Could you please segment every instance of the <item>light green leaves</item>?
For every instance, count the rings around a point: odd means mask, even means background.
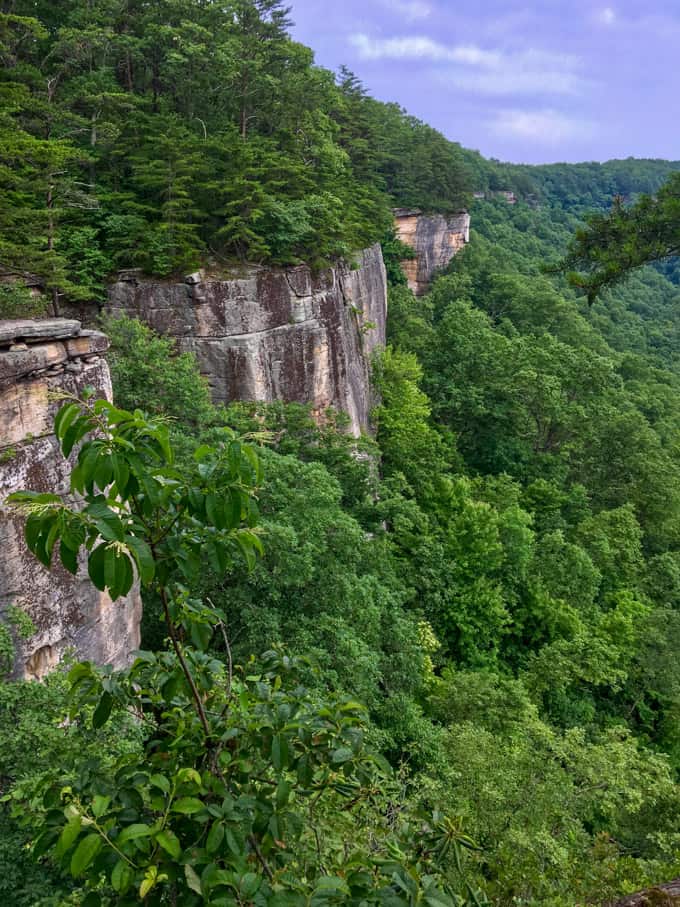
[[[186,815],[192,815],[204,810],[204,804],[200,799],[193,797],[181,797],[174,801],[172,805],[172,811]]]
[[[99,833],[91,833],[81,840],[73,854],[70,864],[70,870],[72,875],[77,878],[83,875],[103,847],[103,839]]]
[[[173,832],[168,829],[166,829],[157,833],[155,838],[159,845],[171,856],[175,859],[179,859],[182,851],[181,845],[179,839]]]

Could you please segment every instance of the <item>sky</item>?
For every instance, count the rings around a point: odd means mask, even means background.
[[[590,0],[362,0],[291,0],[294,38],[313,48],[319,64],[335,70],[343,63],[359,77],[374,97],[395,102],[464,146],[505,161],[533,163],[564,161],[604,160],[631,156],[680,159],[680,0]]]

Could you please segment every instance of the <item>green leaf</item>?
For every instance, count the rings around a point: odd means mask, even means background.
[[[194,814],[203,810],[204,808],[204,804],[200,799],[193,797],[183,797],[176,800],[172,805],[172,811],[187,815]]]
[[[111,882],[112,886],[117,893],[125,894],[132,884],[134,880],[134,871],[127,861],[120,859],[116,864],[111,875]]]
[[[201,895],[203,894],[200,880],[194,869],[187,863],[184,867],[185,876],[188,887],[197,894]]]
[[[219,500],[215,494],[208,494],[205,499],[206,511],[209,520],[212,525],[218,528],[224,528],[224,521],[220,506]]]
[[[110,715],[114,701],[113,697],[108,692],[104,692],[101,697],[92,717],[92,725],[94,729],[99,729],[106,723]]]
[[[125,539],[126,544],[133,554],[137,566],[141,581],[146,584],[153,579],[155,571],[155,562],[150,548],[144,540],[136,536],[128,535]]]
[[[58,833],[57,828],[49,828],[39,836],[33,844],[31,851],[32,855],[36,859],[44,855],[53,846]]]
[[[215,854],[219,849],[224,839],[225,831],[224,826],[221,822],[217,821],[213,823],[213,824],[207,838],[206,847],[208,854]]]
[[[160,846],[175,859],[179,859],[182,851],[180,842],[177,836],[171,831],[167,829],[157,833],[155,837]]]
[[[258,890],[261,883],[261,877],[251,871],[243,875],[239,884],[239,890],[243,898],[250,899]]]
[[[107,504],[106,499],[103,495],[99,495],[85,508],[85,513],[91,517],[103,539],[110,541],[123,541],[125,535],[124,526],[120,518]]]
[[[213,628],[208,624],[204,623],[200,623],[194,620],[191,624],[190,629],[191,639],[196,648],[200,651],[207,651],[214,632]]]
[[[61,445],[63,454],[65,458],[69,457],[76,443],[80,441],[94,426],[89,415],[80,415],[75,420],[63,434]]]
[[[66,544],[63,537],[60,542],[59,554],[62,565],[72,574],[75,575],[78,569],[78,551],[73,549]]]
[[[283,736],[278,734],[273,737],[272,741],[271,756],[274,767],[278,772],[287,767],[289,755],[288,750],[288,744],[287,739]]]
[[[279,782],[276,789],[276,803],[277,809],[283,808],[288,802],[292,788],[290,784],[284,779],[282,778]]]
[[[122,498],[125,498],[127,488],[130,475],[130,471],[127,463],[122,455],[113,453],[111,458],[113,473],[113,477],[118,491]]]
[[[139,894],[141,899],[144,899],[151,889],[155,886],[158,875],[158,866],[152,865],[147,868],[144,879],[140,885]]]
[[[150,784],[158,788],[164,792],[169,793],[171,788],[170,781],[163,775],[159,774],[155,774],[150,777]]]
[[[88,560],[88,574],[95,587],[102,592],[106,589],[105,566],[105,558],[107,547],[106,543],[101,543],[90,554]]]
[[[150,837],[152,833],[151,827],[146,824],[140,823],[136,823],[124,828],[116,840],[116,845],[120,846],[128,841],[145,837]]]
[[[60,442],[64,435],[74,420],[81,410],[80,404],[74,403],[68,403],[60,408],[55,418],[54,427],[54,434]]]
[[[81,831],[82,827],[82,816],[77,815],[68,822],[64,827],[59,837],[56,847],[56,853],[58,857],[63,856],[71,847],[75,842]]]
[[[353,751],[347,747],[340,747],[333,751],[331,755],[331,761],[336,764],[342,764],[352,759],[353,755]]]
[[[90,865],[100,851],[104,841],[98,833],[93,833],[82,839],[75,850],[71,859],[70,868],[71,874],[76,878],[84,874],[85,871]]]
[[[105,813],[109,806],[111,801],[110,797],[103,795],[94,795],[92,806],[92,811],[95,818],[100,818]]]

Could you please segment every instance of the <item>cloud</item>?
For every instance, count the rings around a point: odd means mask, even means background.
[[[349,41],[357,50],[363,60],[381,60],[385,59],[400,60],[423,60],[427,62],[452,62],[469,65],[498,65],[502,56],[495,51],[485,51],[474,45],[462,45],[449,47],[424,36],[411,36],[380,39],[372,38],[363,33],[351,35]]]
[[[397,14],[409,22],[425,19],[431,15],[432,11],[431,5],[425,0],[379,0],[382,6]]]
[[[488,124],[491,131],[500,137],[530,141],[546,145],[558,145],[566,141],[588,137],[593,134],[594,128],[590,121],[573,118],[552,109],[534,110],[509,109],[498,112],[495,118]]]
[[[449,64],[446,68],[438,70],[436,77],[445,83],[474,93],[503,96],[515,94],[551,94],[574,95],[581,93],[589,84],[579,73],[580,60],[571,55],[532,49],[510,53],[492,49],[485,49],[473,44],[448,46],[425,36],[373,38],[363,33],[351,35],[350,41],[363,60],[401,60],[420,61],[434,65]]]
[[[616,12],[613,8],[608,6],[601,9],[596,12],[595,19],[598,24],[608,27],[617,23],[617,16]]]

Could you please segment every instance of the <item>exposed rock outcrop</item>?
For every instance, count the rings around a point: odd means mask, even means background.
[[[629,896],[615,902],[610,902],[604,907],[670,907],[680,904],[680,878],[673,881]]]
[[[109,345],[106,336],[96,331],[83,331],[78,320],[54,319],[42,321],[0,321],[0,619],[10,605],[17,605],[30,616],[38,632],[20,646],[14,672],[16,677],[42,678],[69,649],[79,658],[122,666],[139,643],[141,600],[136,586],[126,600],[115,602],[95,589],[82,566],[76,578],[63,569],[56,556],[52,571],[44,569],[27,549],[23,536],[23,518],[2,504],[11,492],[26,489],[57,493],[68,493],[72,462],[64,460],[52,431],[54,416],[61,403],[54,397],[60,393],[80,394],[88,385],[94,388],[97,395],[111,400],[111,385],[108,367],[102,355]]]
[[[344,263],[315,275],[306,265],[289,268],[252,267],[237,276],[217,277],[198,273],[188,276],[183,283],[163,283],[144,279],[136,272],[124,272],[109,291],[107,310],[143,320],[158,332],[175,338],[180,350],[194,351],[203,374],[208,378],[216,402],[247,400],[312,403],[315,413],[331,407],[348,413],[352,434],[368,429],[372,404],[370,385],[370,355],[376,347],[385,343],[387,304],[386,273],[379,244],[358,255],[353,267]]]
[[[416,258],[403,261],[402,266],[410,288],[417,297],[426,293],[436,272],[446,267],[455,255],[470,241],[470,216],[467,211],[450,216],[438,214],[424,214],[420,209],[410,209],[400,208],[394,210],[397,235],[400,240],[413,248],[416,253]]]

